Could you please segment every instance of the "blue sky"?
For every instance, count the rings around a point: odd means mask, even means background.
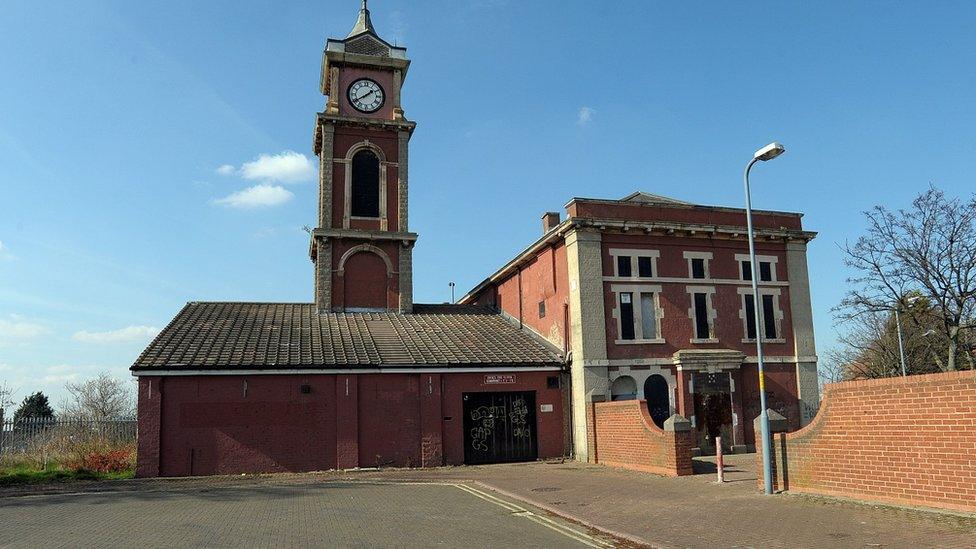
[[[968,2],[751,2],[748,9],[731,2],[557,2],[372,0],[373,19],[381,36],[406,46],[413,63],[403,92],[406,115],[420,124],[411,143],[411,228],[421,235],[414,255],[417,301],[446,301],[451,279],[464,292],[539,235],[541,212],[560,208],[573,196],[620,197],[636,189],[708,204],[741,206],[741,170],[755,149],[774,139],[787,145],[788,154],[753,171],[754,203],[759,208],[803,211],[805,227],[820,232],[809,253],[818,345],[822,355],[836,338],[829,310],[844,295],[846,271],[837,245],[861,233],[862,211],[880,202],[898,208],[931,183],[956,196],[971,193],[976,165],[976,71],[976,5]],[[354,22],[359,1],[249,1],[89,2],[9,0],[0,19],[0,263],[0,377],[24,394],[42,389],[59,401],[63,382],[106,370],[120,377],[150,338],[189,300],[310,301],[313,287],[304,224],[315,224],[316,190],[300,155],[310,158],[314,115],[325,103],[317,88],[321,53],[326,36],[344,37]]]

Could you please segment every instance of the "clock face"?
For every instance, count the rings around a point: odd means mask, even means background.
[[[360,79],[352,83],[348,90],[348,98],[351,105],[360,112],[367,113],[372,113],[377,111],[383,106],[385,99],[384,91],[380,85],[371,79]]]

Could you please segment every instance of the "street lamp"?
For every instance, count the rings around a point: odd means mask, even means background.
[[[900,300],[895,302],[894,310],[896,321],[896,327],[898,339],[900,362],[903,377],[907,377],[906,363],[903,343],[902,330],[900,321],[899,310],[901,306]],[[916,295],[908,298],[904,300],[906,305],[910,305],[919,299],[921,297]]]
[[[753,303],[758,366],[761,412],[760,416],[763,460],[764,484],[764,491],[766,495],[772,494],[771,463],[769,429],[764,377],[764,363],[762,347],[762,334],[760,312],[761,303],[758,287],[758,272],[755,251],[752,222],[751,193],[749,181],[749,176],[752,166],[758,161],[770,161],[785,152],[783,145],[773,142],[758,150],[747,166],[744,173],[744,183],[746,203],[746,211]]]

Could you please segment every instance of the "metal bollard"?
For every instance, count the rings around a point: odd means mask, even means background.
[[[719,436],[715,438],[716,456],[717,478],[717,483],[724,483],[724,468],[723,453],[721,441],[721,437]]]

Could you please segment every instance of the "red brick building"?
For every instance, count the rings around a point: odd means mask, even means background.
[[[410,64],[405,49],[385,42],[375,32],[364,2],[354,29],[344,40],[328,40],[322,63],[321,90],[329,99],[316,120],[313,145],[320,162],[319,221],[311,236],[310,256],[314,266],[314,303],[189,303],[147,348],[130,369],[138,379],[138,476],[317,470],[363,466],[429,466],[558,457],[568,452],[568,424],[562,411],[569,402],[562,349],[487,307],[414,305],[412,295],[412,249],[418,237],[408,227],[408,145],[416,124],[405,117],[399,94]]]
[[[764,343],[768,403],[796,428],[812,420],[819,403],[814,339],[805,246],[816,234],[802,229],[801,214],[766,211],[754,212],[762,323],[755,326],[745,214],[743,209],[695,205],[638,191],[620,200],[573,198],[566,206],[568,218],[560,223],[560,213],[547,213],[543,218],[543,236],[462,298],[460,302],[493,308],[564,350],[571,361],[573,444],[577,459],[588,459],[594,431],[587,421],[587,406],[603,400],[643,399],[658,427],[675,412],[691,420],[699,449],[711,452],[716,435],[729,450],[743,451],[754,446],[754,435],[748,424],[760,413],[755,338],[760,334]]]

